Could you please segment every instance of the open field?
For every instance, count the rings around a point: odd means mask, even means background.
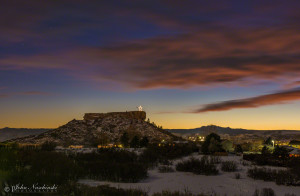
[[[231,195],[252,196],[255,190],[255,189],[272,188],[277,196],[283,196],[288,193],[292,194],[299,195],[300,191],[300,187],[278,185],[274,182],[267,182],[260,180],[255,180],[247,177],[247,170],[253,166],[247,161],[248,165],[243,166],[242,161],[242,157],[238,156],[230,156],[226,157],[221,157],[222,161],[236,161],[238,164],[238,172],[223,172],[220,168],[220,164],[218,165],[220,172],[218,175],[214,176],[197,175],[189,172],[182,172],[160,173],[157,168],[149,171],[149,177],[146,179],[138,183],[116,183],[110,182],[89,180],[85,179],[79,180],[80,183],[86,184],[91,186],[104,185],[109,185],[113,187],[128,188],[139,188],[148,192],[150,195],[156,192],[161,192],[162,190],[183,191],[188,190],[194,194],[201,193],[224,195]],[[176,163],[184,159],[185,160],[191,157],[199,158],[203,155],[195,154],[173,161],[173,168],[175,168]],[[240,179],[235,178],[235,173],[240,173]],[[286,169],[281,167],[269,167],[275,169]]]

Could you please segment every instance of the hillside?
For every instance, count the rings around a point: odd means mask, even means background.
[[[215,132],[219,134],[227,134],[233,136],[233,135],[246,134],[253,134],[263,136],[278,136],[276,137],[285,136],[291,136],[291,137],[295,135],[299,136],[300,135],[300,131],[294,130],[255,130],[243,129],[237,128],[239,129],[235,129],[228,127],[223,127],[212,125],[208,126],[203,126],[198,128],[190,129],[167,129],[167,131],[174,134],[183,136],[185,135],[204,134],[204,135],[210,132]]]
[[[17,138],[33,135],[37,135],[50,130],[51,129],[35,129],[17,128],[11,128],[5,127],[7,128],[0,129],[0,142],[1,142],[12,139]]]
[[[86,113],[83,120],[73,120],[62,126],[56,129],[48,131],[38,135],[15,139],[9,141],[13,141],[21,143],[33,143],[38,144],[43,143],[47,141],[55,142],[59,145],[79,145],[94,146],[98,144],[100,140],[106,139],[110,142],[118,142],[125,131],[128,133],[129,137],[136,135],[140,137],[148,137],[149,141],[152,142],[164,140],[168,140],[177,139],[177,137],[163,130],[158,128],[152,124],[145,121],[146,113],[144,112],[132,111],[134,112],[126,112],[104,113]]]

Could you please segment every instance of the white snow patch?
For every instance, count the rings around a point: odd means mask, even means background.
[[[298,195],[300,196],[300,187],[278,185],[274,182],[266,182],[262,180],[255,180],[247,177],[247,170],[253,166],[248,162],[249,166],[244,166],[240,163],[243,161],[241,156],[220,157],[224,161],[236,161],[239,165],[239,170],[236,172],[222,172],[220,169],[220,174],[216,176],[197,175],[192,173],[186,172],[159,173],[157,169],[151,170],[149,172],[149,177],[141,182],[135,183],[122,183],[99,181],[84,179],[79,180],[79,183],[86,184],[92,186],[105,185],[109,185],[113,187],[128,188],[138,188],[148,192],[150,195],[156,192],[160,192],[164,190],[177,191],[181,191],[188,190],[195,194],[200,193],[216,193],[220,195],[224,195],[231,196],[229,195],[244,196],[252,196],[255,190],[255,189],[272,188],[277,196],[283,196],[287,193]],[[192,156],[184,157],[184,158],[173,161],[173,168],[180,160],[185,160],[191,157],[200,158],[203,156],[201,155],[193,154]],[[241,179],[235,179],[235,173],[240,173]],[[286,169],[281,167],[267,167],[274,169]]]

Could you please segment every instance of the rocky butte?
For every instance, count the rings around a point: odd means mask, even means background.
[[[169,141],[178,139],[177,137],[166,131],[157,127],[155,124],[145,121],[146,117],[146,112],[142,111],[130,111],[128,112],[93,113],[86,113],[83,118],[83,120],[73,120],[62,126],[35,136],[29,136],[12,140],[9,142],[14,142],[30,144],[41,144],[48,141],[57,143],[59,145],[66,146],[73,145],[96,146],[105,138],[112,143],[119,143],[122,136],[126,131],[131,138],[135,136],[148,138],[150,142],[159,142],[163,140]]]
[[[135,119],[144,121],[146,118],[146,112],[142,111],[131,111],[127,112],[118,112],[100,113],[85,113],[84,117],[84,120],[89,121],[98,119],[102,119],[107,117],[124,118]]]

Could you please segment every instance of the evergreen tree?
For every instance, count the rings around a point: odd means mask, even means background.
[[[136,136],[134,136],[130,143],[130,147],[133,148],[138,148],[140,143],[139,138]]]
[[[265,145],[262,149],[261,153],[265,155],[268,154],[270,154],[269,148],[266,146]]]
[[[238,153],[243,153],[243,150],[241,145],[239,144],[238,144],[235,149],[235,152]]]
[[[140,142],[140,146],[143,147],[147,147],[149,143],[149,141],[147,137],[145,135]]]
[[[212,134],[207,135],[203,144],[202,145],[201,149],[204,154],[215,153],[213,152],[223,151],[221,145],[221,140],[219,135],[215,133],[210,133]]]
[[[289,150],[283,147],[278,146],[277,144],[275,148],[274,147],[273,155],[277,157],[279,157],[283,159],[288,158],[289,156]]]
[[[128,133],[126,132],[124,132],[120,139],[121,142],[124,147],[128,147],[129,145],[129,140]]]
[[[48,141],[44,142],[41,146],[41,150],[46,151],[51,151],[55,150],[56,146],[57,146],[55,142],[53,142]]]
[[[272,140],[271,136],[270,138],[269,136],[264,143],[266,145],[271,145],[269,146],[273,145]]]

